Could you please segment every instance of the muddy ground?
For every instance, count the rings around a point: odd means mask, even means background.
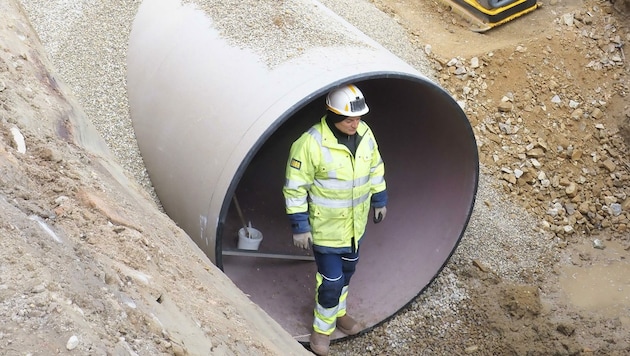
[[[423,2],[374,0],[373,4],[398,20],[433,61],[440,82],[464,108],[474,129],[478,143],[483,173],[493,176],[508,200],[532,214],[538,221],[532,229],[551,237],[555,247],[552,254],[540,256],[540,269],[523,269],[519,283],[510,282],[479,261],[452,268],[466,283],[473,295],[467,307],[474,310],[459,331],[440,335],[448,347],[426,345],[410,349],[420,354],[443,354],[452,350],[457,354],[567,355],[572,354],[620,355],[630,353],[630,286],[628,257],[630,248],[629,213],[630,161],[627,148],[630,143],[629,70],[626,45],[630,39],[630,21],[627,2],[583,1],[545,1],[539,10],[483,34],[470,31],[471,24],[452,13],[442,2]],[[520,257],[507,246],[505,258]],[[431,327],[417,328],[419,334],[431,334]],[[447,341],[452,339],[464,345],[457,348]]]

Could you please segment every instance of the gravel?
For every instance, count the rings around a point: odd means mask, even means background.
[[[150,181],[139,152],[130,118],[126,89],[126,57],[128,36],[131,29],[131,25],[140,1],[65,1],[25,0],[20,1],[60,77],[72,90],[89,119],[104,139],[112,152],[131,178],[137,181],[153,195]]]
[[[481,173],[477,203],[468,228],[457,250],[431,286],[402,312],[367,335],[333,345],[335,351],[346,354],[378,353],[385,349],[390,354],[409,354],[411,345],[419,343],[427,345],[423,352],[427,354],[443,354],[449,349],[439,350],[440,342],[434,341],[463,328],[464,318],[470,320],[474,310],[467,309],[468,290],[453,270],[474,260],[485,266],[504,279],[517,282],[523,280],[522,270],[531,270],[534,275],[545,257],[551,255],[555,241],[533,227],[537,224],[528,214],[505,200],[493,188],[492,178]],[[21,2],[60,76],[72,89],[89,118],[106,141],[113,153],[128,173],[152,194],[151,186],[136,143],[130,119],[125,86],[125,56],[128,36],[133,18],[140,1],[80,1],[21,0]],[[246,37],[234,37],[237,42],[256,37],[255,48],[265,53],[273,43],[268,41],[271,35],[309,37],[306,45],[316,45],[320,39],[334,32],[326,23],[321,23],[310,17],[312,1],[281,2],[271,1],[234,1],[204,1],[202,5],[218,17],[219,26],[227,32],[241,34]],[[378,10],[369,1],[339,1],[328,0],[322,2],[382,45],[429,77],[435,76],[422,51],[410,41],[404,29],[399,26],[394,19]],[[263,25],[255,20],[266,21],[275,14],[291,29],[297,28],[297,21],[303,18],[315,27],[329,31],[310,35],[300,32],[268,33]],[[253,8],[257,10],[247,17],[247,26],[241,26],[242,17],[236,17],[239,9],[246,11]],[[298,48],[288,47],[277,49],[289,57],[298,53]],[[269,65],[275,64],[273,58],[269,56]],[[421,342],[415,338],[425,338]],[[509,257],[505,258],[507,248]]]
[[[488,340],[488,335],[476,335],[476,321],[485,317],[477,314],[469,289],[469,283],[461,279],[456,272],[475,261],[504,281],[516,283],[525,283],[533,278],[548,264],[550,258],[556,259],[553,247],[556,243],[552,236],[537,229],[535,219],[497,193],[493,185],[493,178],[481,173],[476,204],[468,226],[456,250],[443,269],[429,287],[402,311],[367,334],[353,339],[348,342],[333,343],[332,349],[340,354],[351,355],[365,355],[367,350],[368,354],[379,355],[383,349],[392,355],[441,355],[452,354],[456,348],[463,349],[466,345],[455,346],[461,341],[450,342],[446,341],[455,335],[455,340],[478,339]]]
[[[141,184],[151,195],[155,196],[138,148],[130,118],[126,89],[126,55],[129,33],[140,1],[91,1],[87,0],[67,1],[21,0],[21,4],[25,10],[60,76],[77,97],[87,116],[105,140],[110,149],[130,176]],[[212,15],[220,29],[225,33],[230,33],[236,43],[246,43],[268,55],[268,64],[275,65],[282,54],[289,58],[300,52],[298,47],[276,47],[278,43],[300,43],[300,47],[328,44],[322,39],[338,37],[330,24],[314,20],[314,10],[327,11],[311,1],[282,2],[282,8],[274,1],[195,1],[197,5]],[[421,53],[407,40],[405,31],[388,16],[366,1],[326,1],[321,2],[343,16],[360,30],[418,69],[422,73],[430,77],[431,69]],[[285,25],[285,31],[269,31],[269,26],[263,26],[270,21],[282,20]],[[304,18],[314,31],[295,31],[304,27]],[[298,41],[289,41],[293,38],[310,39],[306,43]],[[272,40],[275,36],[286,38],[286,42]],[[246,13],[248,26],[240,26]]]

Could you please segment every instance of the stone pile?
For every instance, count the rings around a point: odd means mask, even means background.
[[[630,66],[623,45],[630,42],[629,28],[614,15],[612,6],[604,3],[584,11],[559,15],[553,24],[560,41],[552,41],[550,36],[521,44],[511,50],[500,50],[471,58],[434,59],[441,85],[454,96],[469,118],[477,140],[482,168],[495,176],[509,194],[539,218],[539,228],[551,231],[561,238],[576,234],[590,235],[604,230],[612,236],[627,236],[630,222],[630,162],[627,149],[630,138],[630,111],[627,97],[630,92]],[[613,79],[613,85],[607,85],[599,79],[604,77]],[[519,67],[513,65],[515,60],[523,64]],[[573,58],[570,62],[558,58]],[[512,62],[508,71],[506,61]]]

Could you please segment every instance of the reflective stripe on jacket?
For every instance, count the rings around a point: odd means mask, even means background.
[[[348,247],[352,245],[352,238],[355,237],[355,248],[365,231],[369,212],[371,195],[385,190],[384,165],[373,133],[366,123],[360,122],[357,132],[362,137],[354,157],[345,145],[340,144],[326,123],[324,115],[320,123],[314,125],[297,140],[292,145],[286,171],[286,181],[283,192],[285,198],[287,214],[309,212],[309,219],[314,245],[330,247]]]

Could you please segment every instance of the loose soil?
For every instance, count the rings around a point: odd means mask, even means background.
[[[474,296],[470,307],[478,311],[480,332],[488,337],[455,349],[464,354],[564,355],[575,354],[620,355],[630,353],[630,287],[628,253],[630,249],[628,158],[630,108],[628,98],[630,86],[625,44],[630,40],[629,2],[581,1],[544,1],[538,10],[484,33],[473,32],[466,20],[455,14],[442,2],[373,0],[375,5],[398,20],[433,60],[440,84],[450,92],[466,111],[478,141],[482,171],[495,177],[508,200],[523,207],[541,222],[532,228],[555,236],[561,258],[546,264],[547,271],[540,276],[525,277],[522,284],[509,283],[482,266],[456,271],[457,275],[467,279]],[[616,204],[621,209],[619,214],[607,210]],[[426,347],[415,349],[424,354],[431,354]]]
[[[630,141],[628,94],[630,90],[628,59],[624,51],[630,39],[628,1],[550,1],[534,12],[483,34],[475,33],[443,4],[431,1],[396,1],[376,0],[371,3],[398,20],[408,31],[411,38],[429,54],[441,83],[466,110],[478,141],[483,173],[494,177],[498,189],[541,221],[535,228],[551,233],[563,257],[543,273],[520,284],[507,283],[484,266],[472,263],[456,272],[473,297],[471,303],[479,319],[470,320],[485,337],[471,346],[462,339],[442,340],[432,335],[418,335],[419,343],[408,348],[422,354],[432,342],[451,346],[452,354],[561,355],[623,355],[630,352],[630,268],[627,257],[629,248],[630,176],[626,147]],[[62,82],[57,80],[32,28],[14,1],[0,1],[0,257],[0,350],[7,355],[87,354],[92,355],[271,355],[308,353],[232,284],[157,207],[146,192],[123,173]],[[386,348],[365,350],[363,354],[390,354]]]

